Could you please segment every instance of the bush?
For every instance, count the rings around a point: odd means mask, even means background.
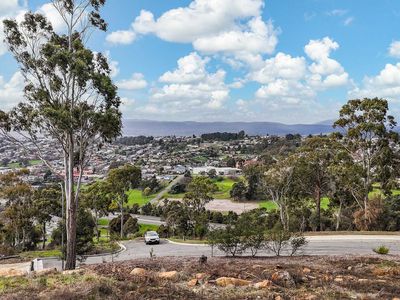
[[[138,214],[140,209],[140,207],[138,203],[134,203],[130,209],[129,210],[130,213],[133,214]]]
[[[242,243],[241,234],[239,234],[238,229],[229,225],[223,229],[218,229],[213,231],[209,233],[208,238],[208,243],[212,246],[218,246],[216,247],[227,255],[235,256],[242,253],[245,249],[243,247]]]
[[[137,219],[132,217],[130,214],[124,214],[123,217],[123,235],[124,237],[128,235],[128,234],[132,234],[138,231],[139,231],[139,226],[137,222]],[[109,226],[110,234],[114,236],[115,237],[120,236],[121,230],[121,217],[117,216],[110,221]]]
[[[375,252],[375,253],[383,255],[387,255],[389,253],[390,249],[387,247],[383,245],[379,247],[372,250]]]
[[[146,187],[142,192],[143,196],[149,196],[151,194],[152,190],[150,187]]]

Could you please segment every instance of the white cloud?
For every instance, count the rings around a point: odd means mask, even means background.
[[[165,41],[181,43],[192,43],[195,50],[204,54],[212,54],[219,53],[233,56],[237,62],[231,61],[234,65],[239,65],[238,61],[251,61],[250,56],[256,56],[260,54],[269,54],[273,53],[277,44],[279,30],[275,29],[271,21],[264,22],[261,17],[264,0],[193,0],[188,6],[172,9],[167,11],[157,18],[150,11],[142,10],[131,26],[136,34],[153,34]],[[135,39],[131,38],[125,43],[131,43]],[[133,30],[129,29],[125,34]]]
[[[311,74],[309,78],[309,83],[316,88],[324,89],[344,85],[348,83],[348,75],[339,62],[331,58],[330,57],[331,52],[339,48],[339,44],[328,37],[326,37],[320,40],[311,40],[304,48],[306,55],[314,62],[308,67]]]
[[[150,102],[148,108],[157,107],[159,111],[181,114],[190,112],[205,113],[210,110],[214,110],[221,109],[226,101],[229,97],[229,89],[225,83],[226,72],[222,70],[218,70],[214,73],[210,73],[206,70],[206,66],[210,59],[200,57],[195,51],[187,56],[178,60],[178,69],[166,72],[160,77],[159,82],[167,83],[160,88],[156,88],[151,91]]]
[[[63,31],[65,30],[66,26],[64,21],[61,17],[59,13],[56,9],[52,3],[46,3],[39,8],[37,12],[38,12],[44,15],[51,23],[53,27],[54,31],[58,32]]]
[[[400,58],[400,41],[393,41],[390,46],[389,49],[389,55],[396,58]]]
[[[11,15],[16,13],[20,10],[21,6],[26,6],[26,4],[21,4],[19,0],[3,0],[1,1],[0,2],[0,16]]]
[[[236,53],[240,52],[251,53],[266,53],[270,54],[273,53],[278,42],[277,35],[278,32],[274,29],[272,22],[265,23],[260,17],[255,17],[249,21],[245,29],[241,28],[237,28],[229,31],[225,31],[215,35],[206,37],[202,37],[194,41],[193,45],[195,49],[204,53],[214,53],[218,52],[229,53]]]
[[[279,53],[274,57],[264,60],[261,67],[253,69],[248,76],[248,79],[261,83],[262,85],[255,94],[257,100],[274,106],[281,105],[285,105],[298,106],[313,102],[320,91],[345,85],[349,83],[349,77],[342,66],[335,60],[330,57],[331,51],[335,50],[339,48],[339,44],[327,37],[321,40],[312,40],[306,45],[304,49],[311,62],[309,63],[305,57],[293,57],[284,53]]]
[[[399,101],[400,93],[400,62],[395,65],[391,64],[386,64],[385,68],[375,77],[364,77],[363,83],[361,87],[356,87],[351,91],[349,92],[349,96],[354,98],[359,97],[367,97],[371,98],[376,97],[383,97],[393,101]]]
[[[136,32],[143,34],[153,33],[165,41],[189,43],[199,38],[216,34],[233,28],[237,20],[243,19],[260,15],[263,5],[263,0],[194,0],[188,6],[169,10],[163,14],[156,20],[151,12],[143,10],[136,19],[133,26]]]
[[[204,79],[206,75],[206,65],[209,61],[209,58],[201,58],[195,51],[189,55],[181,58],[178,61],[178,67],[176,70],[167,72],[162,75],[159,80],[160,82],[171,83],[187,83],[196,82]]]
[[[119,81],[116,83],[119,88],[125,90],[137,90],[142,89],[147,87],[147,82],[144,78],[144,75],[140,73],[133,73],[130,79],[124,80]]]
[[[298,81],[288,80],[282,79],[278,79],[262,87],[256,92],[256,98],[266,100],[270,103],[278,105],[288,104],[289,105],[296,105],[300,104],[304,100],[312,100],[315,96],[315,92],[309,87]]]
[[[25,85],[23,76],[20,72],[16,72],[7,82],[1,75],[0,78],[0,106],[2,110],[8,110],[15,106],[15,105],[23,100],[23,90]]]
[[[349,17],[347,18],[343,21],[343,23],[346,27],[347,26],[351,25],[353,22],[355,18],[353,17]]]
[[[134,32],[130,30],[119,30],[121,31],[116,31],[111,33],[106,36],[106,41],[111,44],[118,45],[116,44],[121,44],[125,45],[130,44],[135,40],[136,36],[135,32]]]
[[[19,20],[21,19],[23,15],[26,11],[27,3],[21,1],[15,0],[0,0],[0,56],[4,55],[8,50],[8,48],[4,41],[5,38],[4,31],[3,21],[8,18],[13,18]]]
[[[275,57],[265,60],[263,67],[258,70],[254,71],[251,75],[251,79],[263,84],[265,84],[275,80],[276,78],[291,79],[298,80],[304,78],[306,71],[306,61],[304,57],[291,57],[290,55],[282,53],[278,53]]]

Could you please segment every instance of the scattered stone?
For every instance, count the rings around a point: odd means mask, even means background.
[[[235,286],[247,286],[251,284],[251,281],[236,278],[228,277],[221,277],[217,279],[216,280],[216,284],[221,287],[226,287],[230,285]]]
[[[303,273],[306,274],[307,274],[311,273],[311,269],[310,269],[306,267],[303,268]]]
[[[358,279],[358,282],[363,283],[370,281],[367,279]]]
[[[176,271],[171,271],[167,272],[160,272],[158,273],[158,277],[162,279],[173,280],[177,279],[178,276],[178,272]]]
[[[254,284],[254,287],[258,289],[263,289],[270,288],[272,284],[272,281],[268,280],[265,280]]]
[[[271,277],[271,280],[275,283],[281,286],[289,288],[294,287],[295,287],[295,283],[291,275],[286,271],[278,271],[274,273],[273,273]]]
[[[350,266],[346,269],[350,271],[354,268],[351,266]]]
[[[283,298],[279,295],[275,297],[275,300],[283,300]]]
[[[147,275],[147,271],[145,269],[141,268],[135,268],[130,272],[130,276],[131,275],[142,277]]]
[[[198,280],[197,279],[193,279],[191,280],[186,284],[190,287],[193,287],[197,285],[198,284]]]
[[[252,268],[255,269],[262,269],[266,266],[260,265],[253,265]]]

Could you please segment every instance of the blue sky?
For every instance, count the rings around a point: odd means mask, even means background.
[[[125,118],[162,120],[229,121],[277,121],[287,123],[311,123],[335,118],[339,109],[348,99],[363,97],[383,97],[389,100],[391,111],[396,117],[400,118],[400,30],[400,2],[396,0],[194,0],[108,0],[102,14],[109,24],[108,33],[97,33],[92,36],[89,46],[94,50],[106,53],[113,68],[113,78],[119,88],[119,93],[123,101],[122,110]],[[0,42],[0,109],[9,109],[21,99],[23,83],[16,64]],[[2,0],[0,4],[0,19],[7,17],[19,17],[28,9],[44,13],[53,23],[54,27],[61,32],[63,27],[48,1],[36,0]]]

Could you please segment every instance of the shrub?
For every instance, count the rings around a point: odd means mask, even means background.
[[[149,196],[151,194],[152,190],[150,187],[146,187],[142,192],[143,196]]]
[[[139,226],[137,222],[137,219],[128,214],[124,214],[123,219],[123,235],[125,236],[129,234],[132,234],[138,231],[139,231]],[[109,226],[110,234],[114,236],[120,236],[121,228],[121,217],[117,216],[110,221]]]
[[[383,245],[379,247],[372,250],[375,252],[375,253],[383,255],[387,255],[388,254],[390,249],[387,247]]]

